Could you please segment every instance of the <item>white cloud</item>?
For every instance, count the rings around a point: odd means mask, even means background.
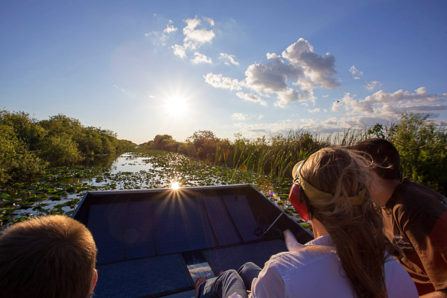
[[[250,65],[245,72],[246,78],[246,86],[251,89],[259,93],[276,93],[278,101],[275,104],[276,106],[283,107],[292,102],[299,101],[303,101],[309,98],[313,97],[313,93],[306,90],[299,91],[288,87],[287,82],[290,78],[290,80],[298,81],[303,74],[303,70],[290,64],[285,64],[283,60],[277,55],[268,53],[267,56],[271,61],[267,64],[258,63]]]
[[[166,33],[172,33],[177,31],[178,29],[171,24],[173,24],[172,20],[169,20],[168,25],[167,23],[167,28],[165,28],[163,32]]]
[[[362,99],[356,99],[347,92],[338,104],[334,103],[332,109],[334,111],[339,111],[343,108],[350,115],[359,114],[363,116],[375,115],[379,115],[385,119],[392,120],[397,120],[402,113],[408,113],[412,112],[417,113],[426,113],[447,110],[447,97],[443,94],[429,94],[425,87],[420,87],[413,93],[408,92],[410,91],[399,90],[393,93],[389,93],[383,90],[378,91],[373,94]]]
[[[210,24],[212,26],[216,25],[215,24],[214,20],[212,18],[204,17],[203,16],[203,20],[204,20]]]
[[[349,71],[354,79],[357,80],[361,78],[362,75],[363,77],[363,72],[359,70],[353,65],[349,70]]]
[[[321,96],[324,98],[330,97],[329,96],[329,94],[325,95]]]
[[[326,114],[328,111],[327,109],[323,109],[323,110]]]
[[[310,109],[308,109],[308,112],[313,113],[320,112],[320,108],[316,108],[312,110]]]
[[[265,101],[261,98],[255,95],[251,94],[248,94],[241,92],[236,93],[236,94],[238,97],[247,101],[250,101],[255,102],[261,104],[259,105],[267,106],[267,102]]]
[[[378,81],[371,81],[370,83],[366,82],[366,85],[364,87],[369,90],[372,91],[377,87],[383,86],[382,85],[382,83]]]
[[[293,102],[310,100],[315,101],[316,97],[314,96],[313,89],[317,87],[329,88],[331,89],[340,85],[333,76],[336,73],[334,67],[335,58],[329,54],[324,56],[316,54],[308,41],[300,38],[297,42],[288,47],[281,56],[275,53],[267,53],[266,56],[269,61],[267,64],[261,63],[256,63],[249,66],[245,72],[245,87],[254,91],[263,97],[267,97],[271,94],[276,94],[277,101],[275,102],[275,106],[284,107]],[[289,88],[290,81],[300,89]],[[289,61],[287,64],[284,59]],[[225,57],[223,53],[220,56]]]
[[[220,53],[220,57],[221,59],[225,59],[226,61],[225,60],[225,65],[229,65],[231,64],[239,66],[239,62],[238,62],[234,60],[235,56],[233,55],[229,55],[224,53]]]
[[[184,39],[184,48],[187,49],[189,48],[194,50],[195,49],[203,44],[212,42],[215,36],[214,30],[208,30],[205,28],[196,29],[201,24],[201,20],[196,17],[193,19],[188,19],[184,22],[186,22],[187,26],[183,28],[183,32],[185,36]]]
[[[149,98],[153,98],[152,99],[156,97],[152,95],[149,95]]]
[[[339,100],[338,100],[334,102],[333,103],[331,107],[331,110],[337,112],[341,111],[341,105]],[[349,93],[348,94],[349,96]]]
[[[313,91],[317,87],[332,89],[337,87],[341,84],[333,77],[336,72],[334,66],[335,60],[334,56],[330,54],[322,55],[315,53],[313,48],[307,40],[300,38],[297,42],[289,46],[286,50],[282,52],[282,56],[275,53],[267,53],[266,56],[269,61],[267,64],[261,63],[256,63],[249,66],[245,72],[245,79],[242,83],[235,79],[225,78],[227,83],[224,86],[221,81],[223,81],[222,75],[207,74],[205,77],[207,83],[219,88],[225,88],[239,90],[244,87],[256,92],[260,96],[269,98],[271,94],[275,94],[277,100],[273,105],[285,108],[289,104],[295,102],[303,102],[307,100],[311,100],[315,103],[316,98]],[[192,27],[200,23],[199,19],[190,20]],[[220,56],[227,59],[234,57],[223,53]],[[236,64],[234,59],[226,62]],[[299,89],[289,87],[291,83]]]
[[[171,49],[173,49],[174,56],[175,55],[181,58],[186,58],[186,55],[184,47],[181,46],[176,44],[177,45],[171,46]]]
[[[153,31],[151,32],[143,34],[148,37],[151,36],[158,36],[160,33],[156,31]]]
[[[195,52],[194,54],[194,58],[190,61],[195,64],[202,63],[207,63],[212,64],[212,60],[205,55],[198,52]]]
[[[282,57],[289,60],[294,65],[303,67],[304,75],[310,79],[314,83],[319,85],[324,88],[333,89],[339,86],[339,84],[334,77],[335,72],[335,57],[328,53],[325,55],[320,55],[314,52],[314,48],[307,40],[300,38],[297,42],[291,45],[282,53]]]
[[[259,114],[261,115],[258,116],[258,120],[262,120],[260,119],[264,118],[264,115]]]
[[[297,90],[289,88],[282,92],[277,92],[278,96],[278,100],[279,101],[275,102],[275,106],[278,106],[283,108],[287,106],[287,104],[297,101],[301,101],[306,100],[307,97],[301,92]]]
[[[152,37],[157,38],[153,40],[154,45],[155,44],[159,44],[158,39],[160,40],[162,45],[166,45],[166,43],[165,43],[169,36],[168,37],[169,34],[177,31],[178,30],[177,28],[173,26],[173,24],[172,20],[169,20],[167,25],[165,29],[162,32],[154,31],[147,33],[143,34],[148,37]]]
[[[218,74],[208,73],[208,74],[204,76],[205,80],[205,82],[211,85],[216,88],[220,88],[234,90],[241,90],[244,85],[244,82],[241,82],[236,79],[234,79],[227,77],[223,77],[222,74]]]
[[[250,119],[247,114],[237,113],[232,113],[234,114],[230,117],[234,120],[242,121],[247,120],[249,120]]]

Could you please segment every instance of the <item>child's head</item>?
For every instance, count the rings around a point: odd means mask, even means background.
[[[0,288],[4,297],[43,297],[52,298],[61,297],[86,298],[92,290],[96,282],[97,277],[95,267],[97,249],[91,233],[84,225],[73,219],[62,215],[55,215],[30,219],[24,222],[18,223],[8,228],[0,239]]]

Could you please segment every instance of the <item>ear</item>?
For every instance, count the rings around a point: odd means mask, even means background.
[[[92,282],[92,284],[91,288],[90,293],[92,293],[96,285],[98,278],[98,274],[96,269],[92,269],[94,270],[94,274]]]

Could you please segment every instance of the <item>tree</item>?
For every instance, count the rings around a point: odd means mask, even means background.
[[[218,141],[219,143],[219,138],[216,137],[213,132],[205,130],[201,131],[197,131],[192,136],[187,139],[192,142],[197,151],[198,157],[203,160],[206,159],[213,161],[215,160],[216,148]]]
[[[164,140],[171,140],[173,139],[172,136],[168,135],[156,135],[154,139],[154,143],[155,149],[163,150],[161,149],[163,149],[163,145],[162,145]]]
[[[428,115],[411,113],[409,114],[403,114],[399,123],[395,125],[390,139],[397,149],[401,157],[401,161],[403,176],[409,177],[414,181],[428,186],[435,190],[447,194],[447,137],[445,125],[439,125],[428,120]]]

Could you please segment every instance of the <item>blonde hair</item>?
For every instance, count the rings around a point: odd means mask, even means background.
[[[310,157],[302,166],[301,175],[312,185],[321,191],[332,194],[333,198],[329,201],[315,200],[308,198],[313,212],[313,217],[320,221],[324,226],[333,240],[336,250],[345,271],[352,284],[357,297],[366,297],[370,298],[387,297],[384,275],[384,268],[386,245],[386,239],[382,231],[383,227],[382,217],[378,208],[372,201],[369,188],[373,178],[367,169],[372,162],[356,152],[337,147],[330,147],[322,149]],[[347,198],[360,195],[363,199],[362,204],[353,206]]]
[[[14,225],[6,230],[0,239],[0,288],[4,297],[38,297],[55,298],[59,297],[74,298],[86,298],[90,292],[94,275],[97,249],[92,236],[86,227],[74,219],[59,215],[34,218]]]

